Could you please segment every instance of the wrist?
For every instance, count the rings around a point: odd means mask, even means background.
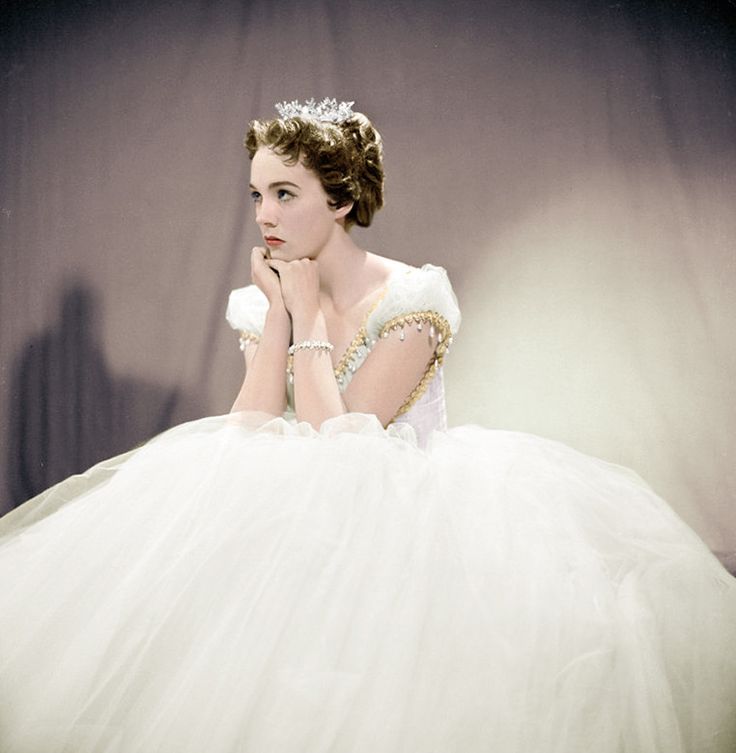
[[[298,306],[294,306],[288,309],[293,322],[303,322],[309,324],[319,318],[322,314],[319,304],[312,305],[301,302]]]
[[[278,302],[270,302],[269,308],[267,310],[266,315],[266,319],[278,323],[288,322],[290,318],[288,311],[283,304],[283,300]]]
[[[270,307],[267,312],[264,327],[264,332],[268,331],[271,333],[270,337],[275,337],[280,340],[284,340],[288,343],[291,336],[291,320],[287,311],[282,307]]]
[[[323,313],[319,308],[313,311],[306,311],[292,312],[292,320],[293,336],[294,342],[306,340],[327,340],[327,334],[326,325]]]

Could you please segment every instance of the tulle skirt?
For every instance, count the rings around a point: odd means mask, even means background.
[[[0,521],[0,749],[5,753],[544,753],[733,753],[736,749],[736,583],[694,533],[634,473],[533,435],[466,426],[435,433],[422,449],[408,426],[384,428],[371,416],[352,414],[327,421],[319,433],[304,425],[234,413],[187,423],[47,491]]]

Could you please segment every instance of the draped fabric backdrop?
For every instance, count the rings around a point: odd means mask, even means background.
[[[227,291],[249,282],[249,249],[260,241],[247,191],[249,164],[241,142],[249,118],[272,115],[274,101],[312,96],[354,100],[385,136],[387,204],[368,231],[355,231],[364,247],[416,264],[428,261],[446,266],[460,298],[465,320],[446,370],[451,421],[538,433],[638,471],[718,552],[736,551],[736,390],[735,139],[734,5],[730,3],[513,0],[285,2],[281,0],[26,2],[4,5],[1,36],[2,170],[0,177],[0,377],[2,512],[64,477],[186,419],[228,411],[242,379],[242,357],[223,317]]]

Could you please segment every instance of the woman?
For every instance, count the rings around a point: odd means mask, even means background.
[[[340,368],[340,357],[334,365],[330,353],[347,355],[366,315],[384,294],[392,274],[412,274],[410,267],[359,249],[348,233],[352,224],[367,226],[382,203],[383,179],[380,137],[365,117],[355,114],[339,125],[310,118],[289,118],[251,125],[246,144],[253,163],[251,189],[256,208],[256,219],[267,247],[253,249],[251,260],[255,290],[235,291],[231,306],[240,305],[246,317],[262,291],[268,304],[263,324],[256,323],[259,334],[244,330],[246,378],[232,410],[260,410],[278,417],[285,411],[287,358],[292,336],[294,403],[297,419],[318,428],[325,420],[349,412],[374,413],[384,425],[392,420],[424,375],[438,348],[433,329],[396,327],[388,330],[379,347],[370,347],[372,356],[341,391],[333,373],[336,367],[345,382],[356,370]],[[449,315],[459,319],[449,283],[441,275]],[[330,151],[323,148],[326,138],[336,145]],[[300,347],[305,342],[321,342],[320,347]]]
[[[736,584],[691,530],[634,473],[526,434],[461,427],[445,430],[441,364],[460,317],[445,271],[429,264],[417,269],[362,251],[349,236],[351,224],[367,225],[382,202],[381,141],[370,123],[344,103],[284,104],[275,120],[252,123],[247,137],[256,217],[266,245],[252,252],[253,285],[232,292],[227,314],[245,352],[246,376],[231,413],[178,426],[138,449],[62,483],[3,519],[1,533],[0,683],[2,751],[353,752],[489,751],[727,753],[734,750],[736,681]]]

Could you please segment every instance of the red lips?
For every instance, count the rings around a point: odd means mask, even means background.
[[[267,245],[273,247],[279,246],[285,242],[281,239],[273,236],[266,236],[264,239]]]

